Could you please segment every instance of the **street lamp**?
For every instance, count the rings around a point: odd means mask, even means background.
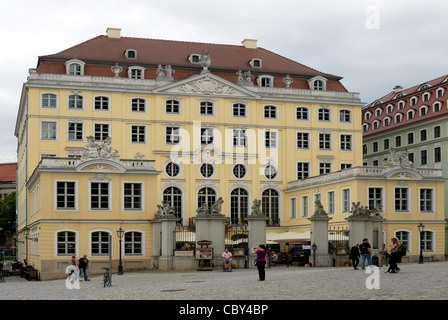
[[[316,257],[315,253],[317,248],[317,245],[316,244],[312,244],[313,256],[313,267],[317,266],[316,265]]]
[[[120,227],[119,230],[116,231],[119,238],[119,263],[117,275],[122,275],[123,273],[122,260],[121,256],[122,248],[121,243],[122,245],[122,238],[124,234],[125,231]]]
[[[418,228],[420,236],[420,249],[419,264],[423,264],[423,243],[424,227],[425,227],[421,222],[418,226]]]

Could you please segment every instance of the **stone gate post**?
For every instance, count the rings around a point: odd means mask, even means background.
[[[316,250],[311,250],[311,261],[309,262],[315,263],[316,267],[330,267],[330,258],[328,250],[328,222],[333,218],[329,218],[322,205],[320,201],[316,199],[315,204],[316,208],[313,215],[309,220],[311,221],[311,246],[316,245]]]

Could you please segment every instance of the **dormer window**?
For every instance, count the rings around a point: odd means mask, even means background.
[[[405,106],[405,101],[399,101],[398,104],[398,110],[400,110],[404,108]]]
[[[66,67],[66,74],[71,75],[84,75],[84,67],[85,63],[82,61],[77,59],[73,59],[71,60],[70,60],[65,63]]]
[[[423,102],[426,102],[430,100],[430,93],[424,93],[422,98]]]
[[[381,108],[377,108],[375,111],[375,115],[376,117],[380,117],[382,113],[382,109]]]
[[[326,85],[327,79],[321,76],[317,76],[308,80],[308,83],[311,90],[320,91],[326,91]]]
[[[429,85],[428,84],[424,84],[420,86],[417,91],[425,90],[425,89],[429,88]]]
[[[189,55],[188,59],[190,62],[190,63],[194,64],[198,64],[200,63],[200,59],[201,55],[199,54],[190,54],[190,57]]]
[[[257,80],[258,86],[263,87],[273,87],[273,83],[274,77],[272,76],[266,75],[264,75],[257,78]]]
[[[439,98],[443,97],[444,93],[444,89],[442,88],[438,88],[440,89],[437,89],[436,93],[436,97]]]
[[[254,68],[262,68],[262,60],[260,59],[255,58],[251,60],[250,59],[249,64]]]
[[[411,107],[416,105],[418,100],[417,97],[412,97],[410,100],[410,105]]]
[[[364,118],[365,120],[369,120],[371,116],[371,112],[369,111],[365,113]]]
[[[128,77],[132,79],[144,79],[144,74],[145,68],[137,66],[132,66],[128,68]]]
[[[128,49],[125,51],[125,55],[126,59],[131,60],[136,60],[137,58],[137,51],[134,49]]]

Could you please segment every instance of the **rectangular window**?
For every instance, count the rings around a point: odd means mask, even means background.
[[[301,216],[304,217],[308,217],[309,206],[308,201],[308,196],[302,196],[301,199],[302,206],[301,207]]]
[[[343,189],[341,190],[342,196],[342,211],[343,213],[347,213],[350,212],[351,208],[350,203],[350,189]]]
[[[433,189],[424,188],[420,188],[420,196],[419,200],[420,206],[420,212],[433,212]]]
[[[44,140],[56,140],[57,132],[57,122],[43,121],[42,120],[41,127],[42,127],[41,134],[41,139]]]
[[[350,163],[342,163],[340,164],[341,170],[343,170],[348,169],[352,167],[352,164]]]
[[[94,137],[96,141],[102,141],[106,140],[107,137],[109,137],[109,124],[95,124],[94,127]]]
[[[421,165],[426,165],[427,163],[427,150],[421,150],[420,153],[420,159]]]
[[[133,98],[131,102],[131,111],[134,112],[145,112],[146,110],[146,103],[145,99],[139,98]]]
[[[166,129],[165,140],[166,144],[176,144],[180,143],[181,139],[180,134],[180,127],[166,127]]]
[[[369,209],[373,209],[377,207],[378,204],[381,208],[382,208],[383,188],[375,187],[369,187],[368,190],[368,203]]]
[[[330,191],[328,192],[327,193],[327,214],[334,214],[335,212],[335,193],[334,191]]]
[[[298,216],[296,215],[297,209],[297,205],[296,200],[298,199],[294,198],[290,198],[290,218],[292,219],[294,219]]]
[[[318,120],[321,121],[330,121],[330,110],[321,108],[321,109],[318,110]]]
[[[413,144],[414,142],[414,135],[411,131],[411,133],[408,133],[407,136],[408,144]]]
[[[141,210],[142,208],[142,199],[143,201],[142,194],[142,183],[124,183],[124,202],[123,200],[125,210]]]
[[[245,147],[246,145],[246,130],[244,129],[233,129],[233,146],[236,147]]]
[[[180,104],[178,100],[167,100],[165,103],[165,107],[166,113],[173,114],[180,114]]]
[[[319,173],[320,175],[330,173],[331,171],[331,163],[324,162],[320,162],[319,165]]]
[[[83,139],[83,124],[81,123],[70,123],[72,122],[68,123],[68,140],[71,141],[82,141]]]
[[[395,188],[395,211],[398,212],[408,212],[409,210],[409,206],[408,208],[409,202],[409,198],[408,193],[409,189],[407,188]]]
[[[214,115],[214,103],[209,101],[202,101],[200,104],[200,115]]]
[[[309,149],[309,133],[299,132],[298,131],[296,136],[297,138],[296,140],[297,142],[296,147],[297,145],[297,149]]]
[[[131,142],[134,143],[145,143],[146,141],[146,126],[131,125]]]
[[[441,127],[439,126],[435,126],[433,130],[434,138],[440,138],[441,136]]]
[[[266,106],[264,106],[264,118],[267,119],[276,119],[277,117],[277,108],[276,106],[268,105]]]
[[[339,119],[341,123],[350,123],[351,121],[351,111],[349,110],[340,110],[339,116],[340,115]]]
[[[143,251],[143,240],[142,233],[140,232],[126,232],[124,236],[124,252],[126,256],[129,256],[142,255]]]
[[[277,148],[277,131],[266,130],[265,133],[265,147],[268,148]]]
[[[437,162],[441,162],[441,147],[437,147],[435,148],[434,149],[434,162],[439,163]]]
[[[421,130],[420,133],[420,141],[426,141],[427,139],[427,130]]]
[[[90,187],[91,188],[90,193],[90,206],[92,210],[109,210],[110,206],[109,205],[109,188],[110,186],[108,182],[91,182]]]
[[[310,173],[309,162],[297,162],[297,179],[304,179],[309,177],[310,175]]]
[[[57,210],[76,210],[76,182],[70,181],[71,182],[60,181],[56,181],[56,206]]]
[[[319,135],[319,149],[322,150],[330,150],[331,148],[331,134],[327,134],[321,133]]]
[[[373,142],[372,146],[373,152],[378,152],[378,142]]]
[[[395,147],[400,147],[401,145],[401,136],[396,136],[395,139]]]
[[[212,144],[214,140],[213,129],[214,128],[201,128],[201,145],[207,145]]]
[[[340,149],[346,151],[351,151],[352,149],[352,136],[350,135],[342,134],[340,137]]]
[[[388,150],[390,147],[389,143],[389,139],[385,139],[383,142],[383,148],[384,150]]]

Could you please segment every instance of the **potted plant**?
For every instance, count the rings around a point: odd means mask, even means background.
[[[350,260],[345,260],[344,262],[344,266],[347,267],[351,265],[351,264]]]

